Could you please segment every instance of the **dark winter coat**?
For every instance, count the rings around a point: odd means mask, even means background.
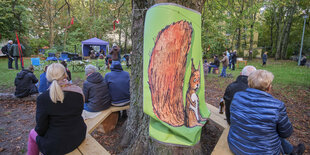
[[[65,98],[63,103],[53,103],[50,98],[48,90],[39,95],[37,99],[36,124],[35,130],[38,134],[36,141],[38,145],[40,152],[46,155],[56,155],[65,154],[70,152],[77,148],[82,142],[85,138],[86,132],[86,125],[81,115],[83,110],[83,95],[79,93],[75,92],[68,91],[64,91]]]
[[[130,77],[128,72],[124,71],[123,70],[119,61],[113,61],[111,67],[111,72],[107,73],[105,76],[105,80],[108,85],[110,94],[112,100],[112,104],[115,104],[122,103],[130,101],[130,94],[129,90],[130,86]]]
[[[12,45],[9,43],[8,44],[2,47],[1,49],[2,53],[8,55]]]
[[[35,76],[30,70],[24,69],[21,72],[17,73],[17,75],[14,82],[16,87],[15,96],[19,98],[26,97],[33,94],[38,93],[38,90],[36,86],[35,85],[38,81],[38,80]]]
[[[267,62],[267,54],[263,54],[263,59],[262,57],[263,61],[263,62]]]
[[[237,92],[246,90],[248,87],[248,82],[247,80],[248,76],[240,75],[239,75],[236,80],[236,81],[228,85],[225,91],[224,97],[223,97],[225,101],[225,112],[228,124],[230,124],[230,108],[231,102],[233,99],[234,94]]]
[[[111,106],[111,98],[109,92],[108,86],[101,74],[99,72],[95,72],[90,75],[87,78],[83,85],[83,92],[85,97],[85,101],[90,111],[95,112],[101,111],[107,109]]]
[[[10,49],[9,53],[11,56],[18,57],[20,56],[18,46],[17,44],[13,44]],[[25,48],[21,43],[21,47],[22,51],[21,52],[23,53],[22,57],[24,54]]]
[[[236,63],[237,59],[237,55],[236,52],[233,52],[232,55],[232,63]]]
[[[212,65],[216,65],[218,68],[220,66],[220,62],[218,58],[215,58],[213,63],[210,64]]]
[[[272,97],[269,93],[256,89],[248,88],[244,91],[238,92],[234,95],[230,109],[231,115],[231,123],[229,132],[228,137],[228,143],[231,150],[234,154],[266,154],[271,155],[275,154],[277,155],[284,151],[282,150],[280,138],[287,138],[292,134],[293,130],[292,126],[289,120],[286,112],[286,108],[283,102]]]

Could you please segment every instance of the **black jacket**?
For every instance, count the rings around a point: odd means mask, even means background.
[[[237,56],[236,52],[233,52],[232,55],[232,62],[235,63],[236,63],[237,60]]]
[[[83,110],[83,98],[82,94],[75,92],[68,91],[64,91],[65,98],[63,103],[53,103],[50,98],[48,90],[39,95],[37,99],[36,122],[35,130],[38,134],[36,141],[38,145],[40,152],[46,155],[56,155],[65,154],[70,152],[77,148],[82,142],[85,138],[86,132],[86,125],[81,115]]]
[[[111,98],[109,93],[109,89],[107,84],[102,76],[99,72],[95,72],[88,76],[86,80],[83,85],[83,92],[85,97],[85,101],[90,111],[96,112],[101,111],[107,109],[111,106]]]
[[[240,75],[239,75],[236,80],[236,81],[228,85],[228,86],[225,91],[224,97],[225,103],[225,111],[228,124],[230,124],[230,108],[231,102],[233,98],[235,93],[237,92],[246,90],[248,87],[248,79],[247,81],[248,76]]]
[[[220,65],[220,60],[219,62],[218,58],[215,58],[213,63],[210,64],[212,65],[216,65],[218,68]]]
[[[38,93],[38,90],[36,86],[35,85],[38,81],[38,80],[35,76],[30,70],[24,69],[21,72],[17,73],[17,75],[14,82],[16,87],[15,96],[19,98],[26,97],[33,94]]]

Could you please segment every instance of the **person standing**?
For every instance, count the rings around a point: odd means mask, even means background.
[[[15,69],[18,70],[18,58],[21,57],[20,62],[21,60],[21,67],[23,68],[22,62],[23,52],[25,51],[25,47],[21,44],[20,43],[21,47],[21,50],[23,51],[19,51],[18,45],[16,40],[15,40],[13,45],[11,47],[10,52],[9,50],[10,55],[14,57],[15,65]]]
[[[232,69],[232,57],[233,55],[231,49],[229,52],[229,58],[228,56],[229,60],[229,69]]]
[[[12,67],[12,63],[14,59],[9,53],[10,50],[13,43],[12,39],[11,41],[10,39],[7,44],[8,45],[3,46],[1,49],[2,53],[7,55],[8,59],[8,69],[10,70],[14,69]]]
[[[267,52],[264,52],[262,59],[263,62],[262,66],[265,66],[267,61]]]
[[[119,61],[119,63],[121,58],[120,55],[120,50],[119,46],[118,46],[114,43],[112,48],[109,52],[109,53],[112,57],[112,61]]]
[[[236,81],[228,85],[225,91],[224,97],[223,97],[225,101],[225,109],[226,119],[228,123],[229,125],[230,123],[230,108],[231,102],[235,93],[241,91],[243,91],[248,88],[248,80],[247,80],[249,75],[254,71],[256,71],[256,68],[253,66],[245,66],[242,71],[241,73],[242,74],[237,77]]]
[[[222,71],[220,75],[222,77],[226,77],[226,70],[229,63],[229,61],[228,57],[227,57],[225,52],[224,51],[223,56],[224,56],[222,60],[221,61],[223,65]]]
[[[237,53],[235,49],[234,52],[232,54],[232,70],[235,70],[235,66],[237,59]]]

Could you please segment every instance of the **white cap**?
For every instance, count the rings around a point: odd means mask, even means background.
[[[13,41],[11,40],[9,40],[8,43],[13,43]]]

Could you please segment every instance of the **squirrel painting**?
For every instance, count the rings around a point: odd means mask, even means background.
[[[149,80],[148,82],[151,94],[153,110],[158,119],[172,126],[177,127],[185,125],[187,127],[203,126],[201,122],[207,119],[202,118],[199,111],[199,100],[196,94],[200,84],[200,64],[197,70],[192,65],[192,71],[189,83],[189,87],[186,96],[190,96],[190,98],[186,100],[186,105],[184,105],[183,96],[183,87],[186,69],[187,56],[190,49],[193,30],[192,26],[189,22],[181,20],[175,23],[170,24],[160,31],[157,36],[154,47],[151,54],[148,70],[148,76]]]
[[[185,116],[185,126],[189,127],[202,126],[204,125],[200,122],[202,121],[206,121],[208,119],[202,118],[201,114],[200,116],[199,105],[199,99],[196,93],[200,86],[200,63],[197,70],[196,70],[193,61],[193,59],[191,59],[192,61],[191,74],[190,78],[189,85],[186,95],[186,99]]]

